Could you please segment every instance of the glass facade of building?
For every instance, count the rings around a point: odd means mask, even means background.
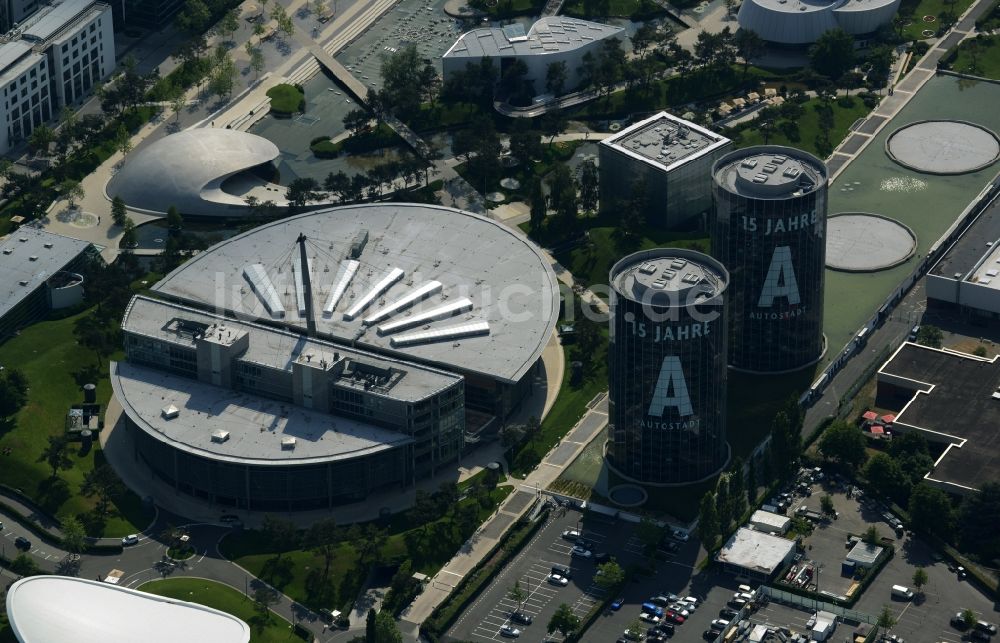
[[[715,215],[712,231],[712,254],[727,267],[732,278],[727,299],[729,314],[729,364],[735,368],[753,372],[780,372],[796,370],[820,360],[825,349],[822,328],[825,265],[827,198],[827,174],[824,162],[799,150],[777,146],[761,146],[741,149],[720,159],[713,170]]]
[[[609,463],[624,476],[647,484],[683,484],[700,480],[720,470],[727,463],[726,416],[727,339],[724,297],[729,277],[723,265],[699,252],[670,248],[642,251],[622,259],[611,269],[611,307],[609,363],[610,438],[607,453]]]

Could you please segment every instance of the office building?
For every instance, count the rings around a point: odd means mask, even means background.
[[[729,362],[732,367],[750,372],[775,373],[796,370],[817,362],[824,354],[823,317],[827,212],[827,172],[824,162],[805,152],[782,146],[755,146],[730,153],[719,160],[713,168],[715,213],[712,229],[712,254],[729,269],[731,284],[727,298],[730,325]]]
[[[599,145],[600,207],[602,213],[613,215],[634,206],[637,196],[642,198],[642,213],[647,225],[672,230],[705,227],[705,216],[712,208],[711,168],[716,161],[732,148],[732,142],[723,136],[665,112],[661,112],[602,140]]]
[[[36,127],[57,117],[63,106],[76,104],[91,93],[115,69],[115,51],[111,11],[109,5],[92,0],[64,0],[41,8],[6,36],[0,47],[0,154],[6,153],[16,144],[27,139]]]
[[[24,225],[0,241],[0,341],[7,339],[21,329],[47,316],[50,311],[71,307],[83,300],[84,278],[80,273],[88,261],[101,261],[98,251],[92,244]]]
[[[554,63],[565,63],[566,78],[562,91],[569,92],[576,88],[582,79],[580,69],[586,54],[598,55],[603,40],[624,35],[623,27],[592,22],[561,16],[547,16],[541,18],[526,32],[520,24],[475,29],[462,35],[442,57],[442,70],[445,81],[458,72],[464,72],[469,64],[478,66],[484,58],[492,62],[498,80],[515,60],[525,64],[527,71],[524,80],[533,83],[535,94],[545,94],[548,67]]]
[[[726,421],[726,314],[724,302],[730,277],[720,262],[695,251],[672,248],[661,248],[638,252],[620,260],[610,269],[611,317],[609,356],[609,439],[607,455],[610,466],[632,481],[656,485],[693,483],[717,473],[727,462]]]

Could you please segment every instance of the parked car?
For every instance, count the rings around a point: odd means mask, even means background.
[[[501,636],[512,638],[516,638],[520,636],[521,632],[519,629],[512,627],[508,625],[505,625],[500,628],[500,632]]]
[[[660,548],[668,553],[673,554],[678,551],[680,546],[677,542],[671,540],[662,543]]]
[[[690,537],[689,533],[683,530],[679,529],[673,529],[672,534],[673,538],[681,542],[687,542]]]
[[[595,543],[589,539],[583,538],[578,538],[575,542],[576,545],[582,548],[593,551],[595,548]]]
[[[687,619],[690,615],[690,611],[687,604],[683,603],[676,603],[669,606],[669,609],[681,615]]]
[[[728,606],[735,609],[742,609],[749,602],[747,599],[740,597],[737,595],[730,599],[727,603]]]
[[[991,640],[991,636],[987,633],[980,630],[974,629],[969,632],[969,638],[974,641],[978,641],[982,643],[987,643]]]
[[[26,538],[22,536],[15,537],[14,544],[17,549],[26,551],[31,549],[31,541]]]
[[[554,585],[561,586],[567,586],[569,581],[566,577],[554,573],[549,575],[547,579],[549,583]]]
[[[610,608],[612,611],[616,611],[620,610],[624,602],[624,598],[622,597],[616,599],[610,604]]]
[[[611,556],[606,552],[599,552],[594,555],[594,560],[596,564],[601,564],[611,561]]]
[[[728,620],[732,620],[738,616],[738,612],[730,608],[722,608],[719,612],[719,617]]]
[[[220,516],[220,522],[226,523],[230,523],[239,522],[240,520],[239,516],[232,514],[225,514]]]
[[[683,624],[687,618],[673,610],[667,609],[664,614],[664,618],[676,624]]]
[[[974,624],[975,629],[985,632],[991,635],[996,635],[998,630],[997,625],[983,620],[979,620]]]
[[[699,599],[693,596],[686,596],[679,599],[679,602],[687,603],[689,606],[689,610],[693,611],[698,607],[699,603]]]
[[[557,565],[551,566],[551,573],[561,576],[567,579],[571,579],[572,577],[570,568]]]
[[[562,532],[562,538],[571,541],[575,541],[581,537],[582,535],[580,531],[575,529],[568,529]]]
[[[727,620],[721,619],[714,619],[710,624],[710,628],[716,630],[720,631],[724,630],[729,626],[730,622]]]
[[[137,544],[139,541],[139,536],[136,534],[129,534],[121,539],[122,546],[129,546]]]
[[[959,610],[956,614],[952,616],[950,620],[950,624],[957,629],[964,631],[966,629],[968,629],[968,625],[963,617],[964,610]]]
[[[665,636],[672,636],[675,632],[675,626],[671,623],[666,622],[662,622],[657,625],[651,629],[656,631]]]
[[[648,599],[648,602],[662,608],[670,607],[672,601],[667,597],[662,595],[658,595],[652,597]]]
[[[588,559],[593,555],[591,551],[577,545],[571,549],[571,556],[578,557]]]
[[[641,612],[639,616],[640,620],[649,623],[656,624],[660,622],[660,617],[655,614],[647,612]]]
[[[702,638],[707,641],[714,641],[719,637],[719,632],[709,629],[702,632]]]
[[[523,612],[517,611],[513,611],[510,616],[511,621],[513,621],[523,625],[531,625],[533,621],[531,616]]]

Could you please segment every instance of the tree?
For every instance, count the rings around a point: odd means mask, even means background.
[[[836,512],[834,505],[833,498],[828,494],[824,494],[820,499],[820,503],[822,512],[827,515],[834,515]]]
[[[725,473],[718,477],[716,488],[716,507],[719,521],[720,531],[720,535],[728,532],[733,519],[732,512],[732,504],[729,487],[728,477]]]
[[[256,81],[259,77],[260,72],[264,70],[265,66],[265,58],[263,53],[259,47],[251,47],[249,50],[249,65],[255,74],[254,80]],[[250,44],[248,40],[248,45]]]
[[[561,96],[567,79],[568,73],[566,61],[552,62],[547,66],[545,83],[546,89],[556,97]]]
[[[120,124],[116,132],[115,141],[115,149],[120,152],[123,156],[127,155],[132,149],[131,136],[126,128],[124,124]]]
[[[80,182],[66,178],[59,185],[59,190],[67,201],[70,209],[74,209],[77,202],[85,197],[85,192]]]
[[[537,176],[532,176],[531,181],[531,186],[529,191],[530,209],[530,221],[531,229],[536,233],[541,230],[545,222],[547,207],[546,198],[543,191],[541,181]]]
[[[888,631],[892,629],[896,623],[896,620],[891,610],[888,605],[884,605],[877,619],[877,624],[883,631],[883,638]]]
[[[370,608],[366,617],[366,628],[365,641],[368,643],[373,643],[376,639],[376,622],[377,614],[374,608]]]
[[[175,19],[176,24],[183,30],[193,34],[202,32],[206,29],[211,18],[211,12],[208,6],[201,0],[187,0],[184,4],[183,10],[179,13]]]
[[[252,31],[254,36],[257,36],[258,40],[257,42],[258,46],[262,43],[263,37],[267,30],[263,23],[258,21],[254,25]]]
[[[86,315],[74,321],[73,333],[80,345],[93,351],[97,360],[98,368],[103,365],[103,356],[108,355],[113,351],[115,346],[114,337],[109,333],[107,328],[93,315]]]
[[[732,504],[732,515],[734,520],[739,521],[747,511],[747,496],[745,480],[744,464],[742,458],[737,457],[733,460],[729,475],[729,488],[730,500]]]
[[[228,39],[232,40],[235,33],[239,28],[239,16],[237,10],[234,8],[226,12],[220,21],[218,26],[221,32],[228,34]]]
[[[127,216],[126,206],[124,201],[120,196],[116,196],[112,199],[111,214],[114,224],[120,227],[124,226]]]
[[[268,541],[270,546],[276,552],[278,559],[285,552],[295,548],[298,543],[297,530],[294,524],[289,520],[271,515],[266,513],[260,526]]]
[[[82,523],[76,518],[71,516],[61,521],[62,538],[61,543],[62,547],[68,552],[76,554],[83,552],[86,548],[86,534]]]
[[[981,484],[978,492],[966,496],[960,506],[958,523],[958,540],[962,551],[975,554],[984,560],[992,560],[1000,557],[1000,537],[995,525],[1000,525],[1000,483],[989,481]]]
[[[962,620],[967,628],[974,626],[977,621],[976,613],[971,609],[967,608],[961,612],[961,616]]]
[[[41,570],[32,558],[25,553],[21,553],[11,562],[9,567],[10,571],[22,577],[26,577],[40,574]]]
[[[594,583],[607,592],[611,592],[621,587],[625,580],[625,572],[621,566],[614,560],[609,560],[608,562],[598,565],[594,579]]]
[[[825,458],[839,462],[854,470],[862,466],[867,458],[866,449],[866,441],[860,430],[845,421],[835,421],[824,431],[819,443],[819,451]]]
[[[371,118],[367,111],[358,107],[347,112],[343,118],[343,125],[351,132],[352,136],[356,136],[368,128]]]
[[[947,539],[951,536],[955,525],[955,513],[948,496],[944,491],[921,482],[912,488],[908,508],[912,526],[916,530],[923,531]]]
[[[541,137],[539,132],[535,130],[519,130],[511,134],[509,142],[510,155],[521,163],[521,165],[526,166],[532,161],[532,159],[541,155]]]
[[[312,524],[305,533],[304,541],[306,546],[314,553],[318,555],[323,559],[324,565],[322,575],[324,581],[329,579],[331,565],[339,545],[338,538],[339,533],[335,519],[331,517],[322,519]]]
[[[926,346],[937,348],[942,348],[943,333],[939,327],[929,325],[923,325],[919,328],[917,336],[917,343]]]
[[[292,180],[289,184],[286,193],[286,197],[292,207],[299,209],[304,208],[309,202],[319,200],[322,196],[319,190],[320,186],[316,180],[310,177],[303,177]]]
[[[129,250],[137,245],[137,235],[135,229],[135,224],[131,218],[126,218],[122,233],[122,238],[121,242],[125,249]]]
[[[830,78],[839,78],[854,66],[854,50],[855,44],[853,36],[839,28],[824,32],[809,49],[810,66],[818,73]]]
[[[179,122],[179,117],[187,103],[186,94],[184,88],[178,84],[172,84],[169,91],[168,98],[171,109],[175,116],[175,122]]]
[[[775,468],[775,472],[782,481],[789,479],[798,470],[798,463],[801,452],[801,420],[797,412],[787,406],[782,410],[778,411],[772,423],[771,440],[772,463]]]
[[[375,620],[375,643],[402,643],[402,635],[395,620],[390,612],[383,610],[378,613]]]
[[[727,17],[731,17],[733,9],[737,5],[738,0],[724,0],[724,5],[726,9],[727,13]]]
[[[565,638],[578,629],[580,625],[580,619],[574,613],[570,605],[563,603],[558,606],[556,611],[551,618],[547,626],[547,633],[551,634],[557,631],[561,633]]]
[[[513,601],[517,603],[517,611],[520,610],[524,602],[528,598],[528,594],[520,585],[519,581],[515,581],[515,583],[509,590],[507,596]]]
[[[278,602],[278,597],[276,592],[269,587],[262,584],[254,589],[253,596],[254,607],[266,622],[270,622],[270,607]]]
[[[500,432],[500,437],[501,445],[508,449],[517,445],[526,437],[526,430],[523,424],[511,422],[501,427]]]
[[[920,593],[923,586],[927,584],[928,580],[928,576],[924,567],[920,566],[913,571],[912,582],[918,593]]]
[[[746,483],[747,499],[748,505],[753,506],[756,504],[757,496],[757,474],[756,470],[755,459],[751,458],[748,464],[747,485]]]
[[[587,211],[594,211],[597,209],[599,196],[599,180],[598,171],[595,163],[591,160],[587,160],[579,165],[580,206]]]
[[[40,154],[47,155],[50,144],[54,142],[56,138],[55,132],[44,123],[33,129],[28,140],[29,149],[36,155]]]
[[[97,504],[95,508],[98,515],[103,517],[107,515],[112,501],[116,499],[125,491],[125,487],[112,468],[105,463],[97,466],[85,475],[80,491],[86,497],[97,497]]]
[[[715,494],[710,491],[704,494],[701,500],[699,514],[698,534],[706,550],[711,551],[714,547],[718,539],[720,532],[720,527],[716,504]]]
[[[234,60],[227,54],[216,58],[209,80],[209,91],[221,98],[230,96],[235,85],[237,72]]]
[[[864,476],[877,492],[900,502],[906,502],[908,495],[910,483],[896,461],[884,453],[878,453],[870,458],[863,471]]]
[[[48,445],[39,456],[37,462],[45,462],[51,469],[51,478],[56,478],[59,470],[67,470],[73,466],[73,462],[69,450],[69,439],[64,435],[61,434],[48,437]]]
[[[648,517],[643,516],[636,528],[636,536],[642,543],[647,554],[651,554],[662,540],[664,533],[663,527]]]
[[[881,539],[881,535],[878,529],[875,525],[870,525],[865,532],[862,538],[863,541],[869,544],[876,545],[880,543]]]
[[[740,28],[734,36],[734,43],[738,56],[743,60],[743,66],[742,75],[745,80],[752,60],[765,52],[765,42],[757,33],[751,30]]]
[[[166,215],[166,221],[169,229],[174,232],[179,232],[183,227],[183,218],[175,206],[172,205],[168,207]]]

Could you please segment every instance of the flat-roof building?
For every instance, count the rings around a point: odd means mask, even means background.
[[[361,500],[374,490],[404,486],[432,475],[457,459],[469,435],[495,429],[533,388],[542,350],[551,336],[558,309],[558,293],[552,269],[533,243],[492,221],[459,210],[412,204],[381,204],[338,208],[287,218],[222,242],[186,262],[151,289],[164,300],[137,295],[122,320],[126,362],[112,365],[112,383],[139,457],[155,475],[179,491],[225,505],[266,511],[320,508]]]
[[[18,330],[44,317],[50,310],[65,308],[83,301],[83,278],[79,273],[87,261],[100,259],[97,251],[91,243],[74,239],[29,226],[22,226],[0,241],[0,341],[10,337]]]
[[[251,631],[247,623],[225,612],[198,604],[152,594],[104,582],[65,576],[38,575],[21,579],[12,584],[6,594],[7,615],[12,633],[19,643],[53,643],[59,641],[78,643],[171,643],[178,641],[210,641],[214,643],[249,643]]]
[[[0,154],[7,152],[20,141],[27,140],[34,128],[56,117],[63,106],[76,104],[113,72],[116,63],[111,9],[107,4],[93,0],[61,0],[38,9],[7,35],[0,46],[0,138]]]
[[[490,59],[498,79],[514,59],[525,64],[527,72],[523,79],[532,83],[536,94],[544,94],[548,69],[553,63],[566,63],[566,79],[563,89],[568,92],[577,86],[582,78],[580,70],[585,54],[598,52],[603,40],[624,34],[624,27],[598,23],[562,16],[545,16],[535,22],[527,32],[520,24],[475,29],[461,35],[442,57],[442,70],[445,81],[458,72],[464,72],[469,64],[478,65],[484,59]]]
[[[703,215],[712,209],[711,168],[718,159],[732,148],[732,143],[728,138],[665,112],[661,112],[602,140],[599,145],[600,207],[604,213],[620,212],[622,207],[631,207],[637,187],[642,188],[643,212],[647,224],[664,229],[694,228],[704,225]]]
[[[726,570],[732,573],[745,575],[765,582],[770,580],[787,564],[791,561],[795,553],[795,541],[763,532],[741,527],[726,543],[716,555],[716,560],[723,565]]]
[[[839,28],[852,35],[862,35],[874,33],[883,25],[889,24],[899,7],[901,0],[747,0],[741,4],[737,19],[741,29],[753,31],[766,41],[788,45],[807,45],[813,43],[825,32]]]
[[[762,510],[756,510],[752,515],[750,521],[750,525],[759,531],[784,535],[790,526],[790,519],[786,516]]]
[[[845,560],[852,563],[860,567],[869,568],[875,565],[884,550],[884,547],[876,545],[863,541],[858,541],[847,554]]]
[[[896,432],[917,431],[929,442],[944,445],[944,451],[924,478],[928,482],[954,494],[966,494],[978,490],[984,482],[1000,480],[1000,400],[1000,357],[988,359],[953,351],[937,349],[908,342],[901,345],[877,372],[877,403],[883,408],[898,409],[892,428]]]
[[[926,276],[925,290],[929,305],[955,307],[968,317],[975,318],[995,319],[1000,318],[1000,200],[994,200],[947,250]]]

